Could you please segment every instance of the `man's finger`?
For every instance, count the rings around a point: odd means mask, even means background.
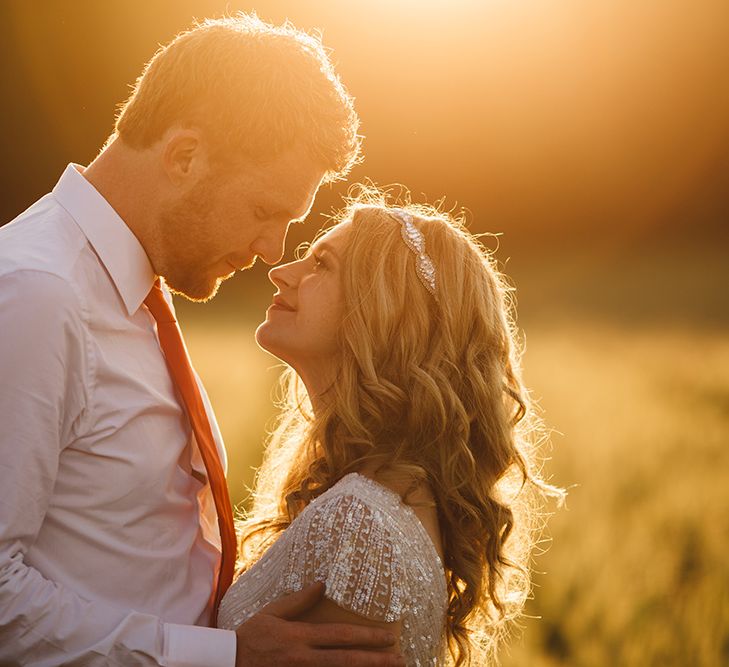
[[[299,632],[305,642],[311,646],[324,647],[338,647],[353,646],[371,648],[385,648],[392,647],[395,643],[395,636],[390,632],[383,629],[351,624],[331,623],[323,624],[305,623],[301,622],[297,624]]]
[[[315,664],[320,667],[405,667],[406,663],[404,658],[398,654],[376,652],[360,651],[322,650],[316,652]]]
[[[292,619],[308,610],[316,604],[321,598],[325,591],[325,587],[323,583],[317,582],[298,591],[282,597],[270,603],[263,608],[260,613],[269,614],[284,619]]]

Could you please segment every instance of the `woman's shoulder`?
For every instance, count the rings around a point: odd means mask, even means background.
[[[314,581],[325,582],[326,597],[342,608],[372,620],[392,622],[423,597],[422,605],[439,609],[447,597],[441,561],[425,530],[409,506],[405,505],[396,491],[358,473],[353,473],[345,476],[308,504],[259,561],[246,574],[250,585],[259,580],[281,591],[297,590]]]
[[[394,527],[412,522],[416,517],[410,506],[404,503],[399,493],[392,488],[358,472],[354,472],[346,475],[308,505],[302,513],[311,515],[334,512],[353,513],[375,519],[385,527]]]
[[[352,532],[356,531],[368,533],[373,523],[382,531],[390,532],[396,529],[398,524],[407,519],[402,509],[399,496],[391,490],[366,477],[356,473],[350,473],[339,480],[326,491],[312,501],[292,524],[291,528],[307,529],[308,530],[327,527],[332,530]]]
[[[311,504],[324,504],[342,498],[356,500],[360,504],[385,511],[400,512],[401,497],[393,490],[369,477],[354,471],[344,476]]]
[[[317,532],[338,532],[351,535],[355,533],[370,539],[385,539],[400,549],[415,549],[417,553],[432,557],[440,564],[441,560],[436,513],[434,508],[419,509],[404,502],[396,485],[388,486],[364,474],[356,472],[346,475],[320,496],[310,503],[300,516],[302,527]],[[417,504],[428,500],[421,494],[416,494],[411,500]]]

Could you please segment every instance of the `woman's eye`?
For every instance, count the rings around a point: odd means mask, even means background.
[[[319,256],[313,253],[312,252],[312,257],[315,269],[316,268],[322,268],[324,267],[324,263]]]

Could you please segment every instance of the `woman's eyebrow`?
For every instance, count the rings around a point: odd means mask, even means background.
[[[309,252],[326,252],[330,254],[338,261],[340,260],[337,254],[332,245],[325,242],[319,242],[309,248]]]

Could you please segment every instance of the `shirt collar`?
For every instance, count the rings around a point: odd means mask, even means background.
[[[144,249],[134,234],[114,209],[82,174],[84,167],[69,163],[52,192],[57,201],[70,215],[82,230],[109,274],[130,316],[136,312],[152,287],[156,276]]]

